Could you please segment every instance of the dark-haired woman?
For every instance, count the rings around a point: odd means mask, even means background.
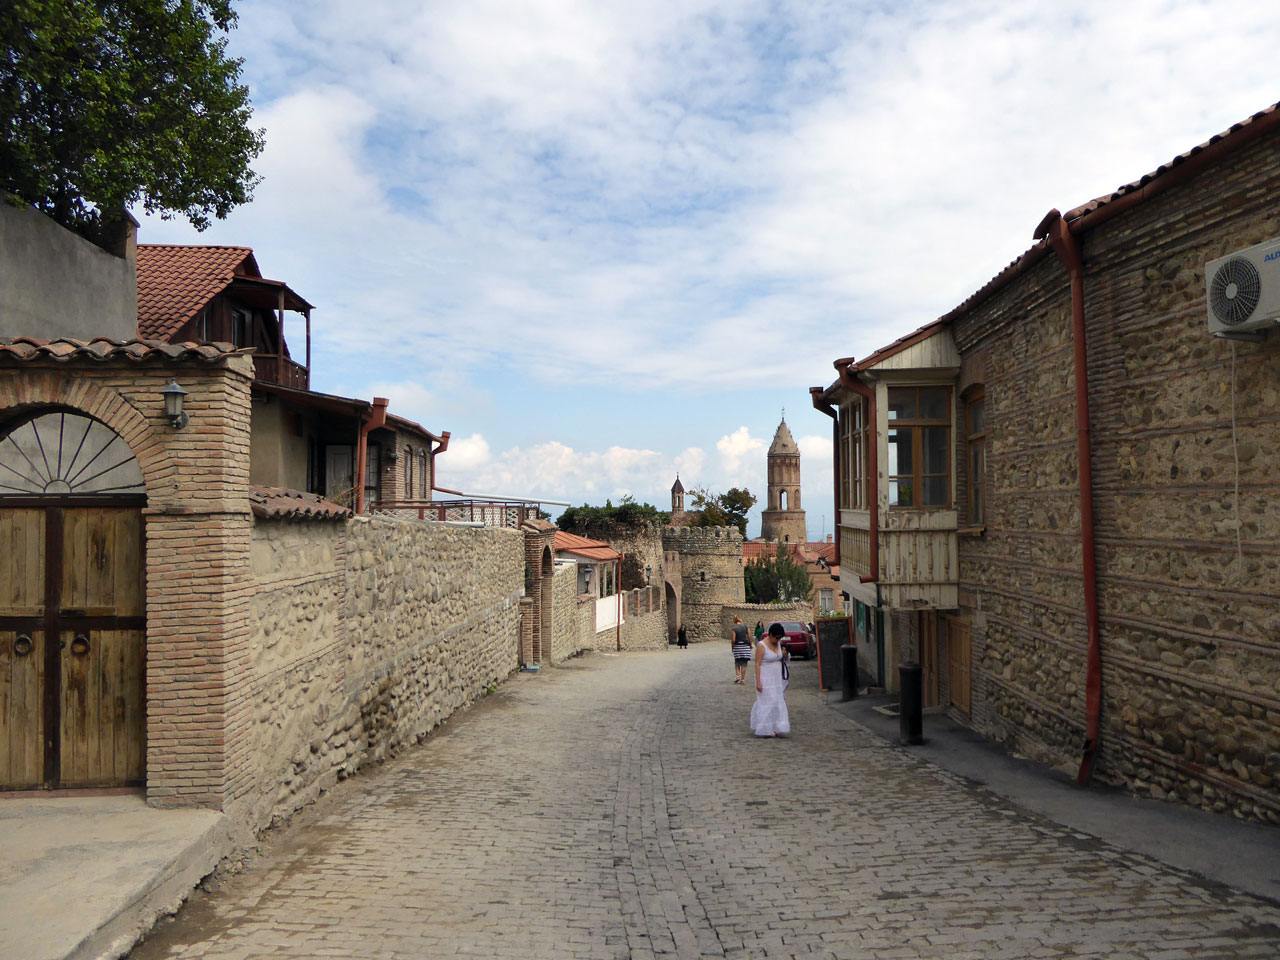
[[[784,696],[788,678],[789,652],[779,643],[785,632],[781,624],[772,623],[764,639],[757,645],[754,658],[757,696],[750,717],[752,732],[758,737],[785,737],[790,735],[789,717]]]

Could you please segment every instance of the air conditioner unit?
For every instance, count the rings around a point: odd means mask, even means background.
[[[1205,269],[1208,330],[1216,336],[1256,338],[1260,331],[1274,327],[1280,320],[1280,237],[1239,251],[1207,263]]]

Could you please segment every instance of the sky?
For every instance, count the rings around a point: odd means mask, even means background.
[[[1267,4],[1152,0],[1045,2],[786,2],[515,0],[243,0],[228,50],[240,59],[266,142],[253,201],[200,234],[183,221],[144,217],[139,242],[250,245],[265,276],[285,281],[314,305],[312,388],[355,397],[389,396],[391,411],[453,436],[437,465],[437,484],[469,492],[599,504],[628,495],[666,509],[677,472],[686,489],[744,486],[765,500],[765,453],[783,414],[802,451],[803,500],[811,540],[832,533],[830,419],[812,408],[807,388],[831,384],[835,358],[864,355],[952,309],[1030,245],[1034,227],[1051,207],[1066,210],[1132,180],[1280,98],[1274,67],[1280,10]],[[300,322],[287,329],[296,356],[303,340]],[[747,533],[759,535],[758,505]]]

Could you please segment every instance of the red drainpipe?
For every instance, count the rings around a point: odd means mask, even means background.
[[[618,593],[616,634],[616,649],[620,652],[621,648],[620,633],[622,613],[622,595],[620,575],[621,561],[621,556],[616,562],[616,570],[615,568],[616,581],[615,586]]]
[[[1069,273],[1072,311],[1076,421],[1084,599],[1088,642],[1086,664],[1086,734],[1077,782],[1083,786],[1090,778],[1100,740],[1101,686],[1101,653],[1094,527],[1085,317],[1081,242],[1055,208],[1042,221],[1036,230],[1036,238],[1045,237]]]
[[[833,419],[833,450],[834,454],[833,473],[833,490],[834,530],[834,566],[840,566],[840,544],[839,523],[841,514],[840,497],[842,463],[840,455],[840,442],[838,413],[824,397],[825,389],[813,386],[810,390],[813,407]]]
[[[864,384],[848,371],[849,364],[836,362],[835,366],[839,374],[840,382],[846,389],[868,400],[868,422],[866,500],[868,505],[870,534],[869,554],[870,575],[860,575],[860,582],[878,582],[879,564],[878,471],[878,452],[877,409],[874,389]]]
[[[384,426],[386,421],[386,412],[390,401],[386,398],[374,397],[372,403],[372,408],[366,415],[364,420],[360,425],[356,455],[356,470],[355,511],[357,515],[364,513],[365,505],[364,498],[367,452],[367,438],[370,431]]]

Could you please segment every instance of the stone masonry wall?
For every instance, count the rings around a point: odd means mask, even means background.
[[[720,639],[720,613],[724,604],[744,603],[745,592],[742,568],[742,538],[736,527],[668,527],[663,530],[663,550],[679,553],[681,561],[682,584],[680,616],[691,642]]]
[[[524,575],[523,538],[517,531],[377,518],[359,518],[342,523],[259,521],[253,529],[252,562],[254,589],[250,623],[255,771],[249,813],[254,829],[286,816],[339,779],[418,739],[517,669],[519,602]]]
[[[733,623],[733,616],[739,616],[746,627],[753,638],[756,621],[762,621],[766,626],[773,621],[793,620],[808,623],[812,616],[812,607],[806,603],[778,604],[758,604],[739,603],[724,605],[720,616],[719,633],[716,639],[721,639],[728,643]]]
[[[1147,793],[1241,816],[1280,822],[1280,483],[1280,336],[1255,344],[1215,340],[1205,327],[1204,263],[1234,250],[1280,235],[1280,213],[1270,201],[1280,190],[1280,135],[1270,134],[1196,177],[1118,216],[1084,236],[1086,317],[1103,680],[1102,749],[1095,775]],[[1086,630],[1083,613],[1069,292],[1066,271],[1050,256],[955,322],[969,382],[985,385],[989,443],[985,532],[960,538],[961,615],[973,623],[973,725],[1050,764],[1077,764],[1083,739]]]
[[[550,660],[552,664],[563,662],[582,650],[594,648],[594,598],[588,597],[586,602],[580,604],[577,589],[578,576],[576,564],[560,564],[554,573],[553,628],[553,647]],[[582,614],[585,609],[590,615],[589,623]]]

